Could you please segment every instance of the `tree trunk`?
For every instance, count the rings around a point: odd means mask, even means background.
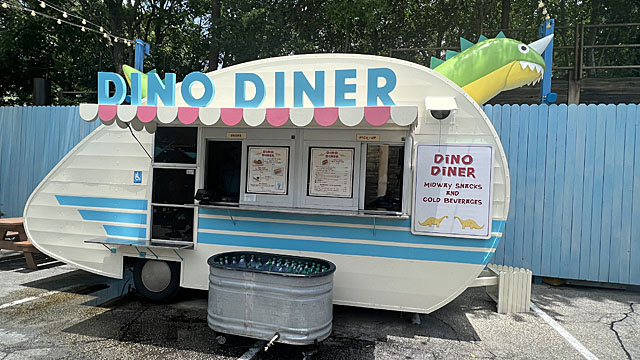
[[[104,2],[107,7],[109,20],[108,20],[112,33],[116,34],[120,34],[121,29],[123,29],[123,21],[124,15],[123,13],[122,2],[111,0],[105,0]],[[114,69],[116,73],[122,74],[122,66],[124,63],[124,47],[122,42],[114,43],[111,47],[111,51]]]
[[[217,70],[219,64],[220,58],[220,41],[218,29],[220,18],[220,10],[221,12],[220,0],[211,0],[211,22],[209,30],[210,41],[209,54],[209,70],[213,71]]]
[[[510,24],[511,2],[511,0],[502,0],[501,24],[501,29],[508,29]]]

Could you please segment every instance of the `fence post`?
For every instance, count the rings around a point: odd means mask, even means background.
[[[143,65],[145,56],[150,54],[150,45],[139,39],[137,39],[136,42],[134,68],[144,73],[143,69]]]
[[[555,102],[557,98],[557,94],[551,92],[552,65],[553,63],[553,46],[554,40],[552,39],[542,55],[546,65],[541,84],[541,103],[551,103]],[[548,19],[550,20],[545,20],[539,29],[539,37],[542,38],[554,34],[555,19]]]

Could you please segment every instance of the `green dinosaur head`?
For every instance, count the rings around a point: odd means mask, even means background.
[[[432,57],[431,67],[436,71],[441,73],[461,87],[480,104],[484,103],[502,91],[513,89],[528,84],[534,84],[542,78],[545,68],[545,63],[541,55],[554,35],[549,36],[527,45],[516,40],[505,38],[501,32],[496,38],[492,39],[481,38],[480,42],[475,45],[465,39],[461,39],[462,53],[447,51],[447,60],[443,61]]]

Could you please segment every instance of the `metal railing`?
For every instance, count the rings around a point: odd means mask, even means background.
[[[640,43],[620,43],[615,36],[612,40],[608,35],[603,44],[598,42],[598,32],[602,29],[628,29],[628,31],[635,31],[640,34],[640,23],[602,24],[587,24],[581,23],[571,26],[555,26],[554,51],[554,72],[568,71],[571,78],[579,80],[585,77],[589,71],[593,76],[595,70],[629,70],[640,69]],[[598,50],[603,52],[608,49],[628,49],[638,54],[626,57],[633,63],[610,63],[605,65],[585,62],[585,53]],[[441,58],[445,50],[459,51],[461,47],[442,46],[444,47],[396,48],[389,50],[389,57],[400,57],[402,53],[420,53],[427,61],[430,56]],[[519,35],[512,37],[525,41],[537,39],[538,28],[511,28],[509,29],[485,29],[485,33],[491,34],[503,31],[509,36],[515,33]],[[592,43],[586,43],[587,35],[591,35]],[[609,62],[613,59],[619,61],[619,57],[609,57]],[[597,34],[585,34],[591,31]],[[640,38],[640,35],[634,37]]]

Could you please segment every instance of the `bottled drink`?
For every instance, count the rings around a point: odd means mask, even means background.
[[[244,265],[245,265],[246,261],[245,260],[245,256],[243,255],[241,256],[240,257],[239,264]]]

